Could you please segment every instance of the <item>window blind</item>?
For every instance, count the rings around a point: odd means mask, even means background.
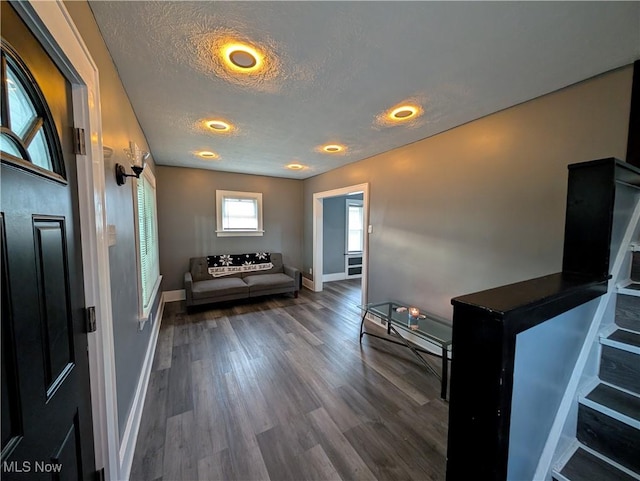
[[[159,275],[159,268],[157,230],[155,194],[155,189],[151,182],[142,175],[137,184],[138,223],[140,258],[140,270],[143,311],[147,313],[152,301],[151,297],[154,286],[158,279]]]

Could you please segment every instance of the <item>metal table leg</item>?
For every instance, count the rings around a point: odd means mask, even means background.
[[[394,332],[394,334],[402,340],[404,345],[412,351],[416,357],[418,357],[428,370],[437,377],[440,378],[440,375],[419,353],[405,338],[401,336],[397,330],[388,322],[389,329]]]
[[[362,317],[360,327],[360,344],[361,342],[364,334],[363,330],[363,327],[366,316],[368,312],[369,311],[365,311]]]

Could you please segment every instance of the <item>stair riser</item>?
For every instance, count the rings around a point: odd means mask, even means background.
[[[616,302],[616,324],[620,327],[638,332],[640,332],[640,297],[618,294]]]
[[[635,282],[640,282],[640,252],[633,252],[632,266],[631,271],[631,279]]]
[[[640,458],[638,454],[640,450],[640,431],[628,425],[583,405],[579,405],[578,418],[577,439],[584,444],[637,473],[640,473]]]
[[[600,379],[612,384],[640,395],[640,356],[623,350],[608,346],[602,346],[602,355],[600,369]]]

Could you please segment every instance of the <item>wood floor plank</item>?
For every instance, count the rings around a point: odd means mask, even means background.
[[[167,413],[170,417],[193,409],[193,401],[191,385],[190,354],[190,349],[188,344],[181,344],[173,347],[172,356],[172,366],[169,372],[168,401],[168,409]]]
[[[405,431],[412,433],[416,443],[423,441],[425,444],[424,452],[429,452],[436,457],[446,455],[447,447],[447,432],[448,426],[447,419],[440,411],[438,406],[442,406],[446,403],[440,399],[435,399],[427,405],[417,407],[411,411],[400,411],[395,418]]]
[[[341,432],[323,408],[320,408],[307,415],[323,448],[331,462],[342,478],[347,479],[370,480],[375,480],[376,478],[367,465],[347,439]]]
[[[342,432],[360,424],[360,419],[335,391],[331,385],[310,365],[306,362],[301,360],[297,353],[298,351],[293,350],[286,353],[292,367],[299,375],[304,377],[321,405],[326,409],[330,416]]]
[[[236,479],[235,475],[234,475],[228,448],[219,452],[217,452],[198,461],[198,480],[217,481],[226,481]]]
[[[236,334],[231,325],[227,316],[222,316],[216,320],[217,326],[216,331],[215,329],[216,334],[220,335],[222,340],[226,345],[226,349],[229,351],[233,351],[243,349],[238,339]]]
[[[231,363],[232,373],[235,377],[239,392],[238,402],[242,402],[250,418],[253,431],[256,434],[266,431],[276,425],[277,418],[274,412],[266,401],[258,383],[256,374],[252,364],[243,351],[231,351],[229,355]]]
[[[245,353],[250,359],[253,359],[262,356],[262,350],[263,344],[261,336],[256,331],[262,326],[258,323],[254,322],[250,323],[247,318],[251,317],[249,313],[243,312],[244,313],[229,316],[229,321],[237,338]]]
[[[387,435],[381,437],[374,427],[382,425],[379,423],[365,423],[359,425],[344,433],[344,435],[370,469],[378,480],[382,480],[394,481],[400,479],[409,479],[410,475],[405,468],[404,463],[396,452],[397,444],[397,440]]]
[[[207,332],[206,325],[206,320],[203,320],[199,322],[191,322],[188,329],[190,354],[191,361],[195,361],[210,358],[210,351],[208,343],[208,337],[204,334]]]
[[[299,298],[276,296],[202,307],[187,314],[184,302],[169,303],[165,306],[132,469],[131,481],[244,480],[320,480],[401,479],[409,481],[443,480],[445,476],[448,404],[439,399],[439,381],[429,374],[406,348],[387,343],[359,343],[360,311],[355,307],[361,301],[357,281],[326,282],[324,292],[301,291]]]
[[[279,481],[297,481],[303,478],[302,468],[295,453],[298,450],[296,445],[290,442],[286,432],[287,428],[287,424],[281,424],[273,428],[258,435],[257,438],[261,451],[264,460],[271,479]]]
[[[348,382],[347,380],[348,376],[343,372],[344,368],[341,364],[329,359],[322,355],[323,350],[304,347],[296,347],[296,348],[286,351],[296,358],[298,365],[303,366],[308,370],[311,370],[322,378],[326,384],[332,388],[336,388],[341,386]]]
[[[306,342],[311,346],[321,345],[323,342],[303,325],[298,322],[294,315],[289,309],[285,309],[280,311],[281,315],[281,322],[285,322],[289,325],[291,330],[290,332],[296,335],[301,339],[302,339]]]
[[[197,461],[194,447],[191,441],[195,423],[193,411],[189,411],[167,418],[166,436],[164,448],[163,471],[163,479],[170,480],[192,480],[197,478]]]
[[[276,308],[270,312],[270,315],[265,317],[265,322],[269,324],[269,326],[273,333],[279,337],[283,350],[285,351],[294,347],[297,345],[297,341],[291,341],[291,332],[283,321],[283,317],[279,308]]]
[[[192,384],[194,403],[194,414],[197,421],[193,433],[198,459],[206,457],[224,450],[228,447],[227,433],[224,428],[225,418],[224,405],[220,400],[220,385],[215,382],[212,373],[211,359],[194,361],[191,365]]]
[[[153,362],[152,370],[160,370],[169,369],[171,365],[173,342],[174,324],[166,323],[169,324],[160,329],[158,335],[158,339]]]
[[[331,462],[331,461],[320,444],[318,444],[308,450],[300,456],[305,475],[303,479],[314,480],[339,481],[343,479]]]
[[[174,327],[173,340],[173,346],[180,346],[188,344],[190,339],[189,332],[190,323],[192,322],[191,318],[187,314],[179,313],[174,316],[173,322]]]
[[[137,439],[134,459],[132,463],[131,479],[153,479],[163,476],[163,458],[166,432],[168,387],[169,371],[165,370],[151,372],[140,428]]]
[[[305,382],[297,376],[293,368],[289,365],[285,354],[274,351],[268,351],[264,357],[252,361],[259,380],[259,386],[266,399],[279,399],[273,406],[280,422],[285,422],[289,419],[305,414],[319,407],[317,399],[313,396]]]
[[[225,421],[231,466],[236,479],[262,481],[270,478],[248,415],[243,403],[237,401],[240,395],[240,391],[233,373],[224,374],[225,386]]]
[[[419,390],[405,379],[401,374],[394,372],[394,369],[389,367],[388,363],[380,361],[364,348],[360,353],[361,359],[367,363],[371,368],[375,370],[392,384],[402,391],[406,395],[412,399],[417,403],[421,405],[428,403],[430,398],[426,396]]]
[[[408,435],[409,431],[406,425],[402,425],[392,420],[386,419],[382,422],[369,425],[372,431],[372,436],[392,443],[394,455],[397,456],[397,461],[402,464],[403,468],[408,474],[409,479],[427,479],[434,480],[445,479],[446,453],[435,452],[430,444],[420,442],[421,438],[417,433],[415,437]]]

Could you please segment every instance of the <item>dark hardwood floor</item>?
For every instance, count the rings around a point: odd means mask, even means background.
[[[443,480],[445,475],[448,404],[439,398],[440,383],[405,348],[365,336],[361,347],[357,339],[361,312],[356,307],[360,300],[359,280],[326,283],[324,293],[302,290],[298,299],[282,296],[222,305],[187,315],[183,302],[168,303],[164,312],[131,473],[131,480],[274,480]]]

